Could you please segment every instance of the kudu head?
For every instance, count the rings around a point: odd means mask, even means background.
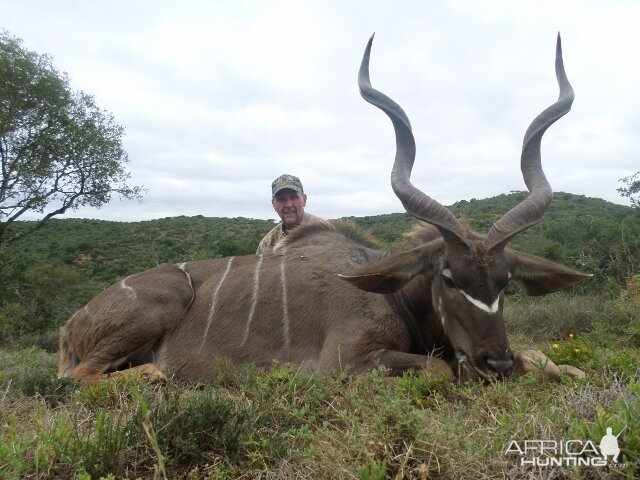
[[[465,362],[471,370],[484,377],[509,373],[514,361],[506,336],[503,316],[504,290],[511,278],[529,295],[543,295],[570,285],[589,276],[544,259],[511,250],[506,246],[515,235],[540,221],[552,198],[552,191],[542,169],[540,151],[541,139],[547,128],[570,110],[575,95],[564,71],[560,38],[558,34],[555,68],[560,91],[559,99],[534,119],[525,134],[522,151],[521,170],[530,195],[493,224],[488,233],[480,234],[470,231],[445,207],[412,185],[410,178],[416,151],[410,122],[401,107],[384,94],[372,88],[369,77],[369,62],[373,35],[366,48],[360,69],[358,80],[361,94],[365,100],[384,111],[392,121],[396,138],[396,156],[391,175],[392,188],[409,214],[436,227],[442,238],[405,252],[398,253],[358,271],[341,277],[364,290],[379,293],[394,293],[416,277],[424,274],[430,281],[431,291],[423,293],[431,297],[432,306],[460,363]]]

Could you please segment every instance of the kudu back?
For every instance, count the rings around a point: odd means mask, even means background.
[[[92,382],[118,371],[138,371],[155,379],[171,375],[190,380],[207,380],[222,357],[236,363],[270,364],[274,360],[285,361],[312,370],[352,368],[364,372],[380,364],[396,375],[411,369],[453,376],[455,370],[469,376],[491,377],[510,373],[513,363],[503,320],[504,288],[512,279],[529,295],[542,295],[568,286],[589,276],[545,259],[508,249],[508,242],[518,233],[540,221],[553,196],[541,166],[540,143],[546,129],[570,110],[574,94],[564,72],[559,35],[556,52],[556,71],[560,92],[558,100],[534,119],[524,137],[521,168],[530,196],[494,223],[485,235],[468,230],[449,210],[411,184],[410,176],[415,156],[415,143],[408,117],[397,103],[372,87],[369,78],[369,60],[373,36],[366,47],[358,79],[362,97],[386,113],[394,126],[397,150],[391,177],[392,188],[410,214],[426,223],[414,248],[393,253],[378,249],[347,226],[326,222],[298,227],[271,254],[247,256],[164,265],[128,277],[99,294],[69,320],[61,330],[59,374]]]

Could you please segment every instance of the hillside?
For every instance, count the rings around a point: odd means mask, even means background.
[[[632,274],[640,271],[640,211],[600,199],[560,192],[554,194],[554,199],[543,221],[514,238],[512,244],[513,248],[562,262],[593,274],[597,284],[607,281],[622,282]],[[493,222],[527,196],[526,192],[515,192],[481,200],[461,201],[449,206],[450,210],[474,229],[485,233]],[[385,244],[396,246],[402,243],[401,234],[416,226],[417,221],[405,213],[348,218]]]
[[[27,332],[37,332],[57,325],[99,291],[120,278],[165,262],[179,262],[253,253],[262,236],[274,225],[273,221],[242,218],[209,218],[197,217],[177,217],[130,223],[75,219],[56,219],[34,233],[15,243],[3,255],[4,267],[0,271],[0,339]],[[593,280],[579,284],[579,292],[618,291],[630,276],[640,271],[640,211],[602,200],[558,192],[544,220],[514,239],[513,246],[524,251],[562,262],[594,275]],[[525,193],[518,192],[486,199],[457,202],[449,208],[474,228],[484,232],[494,220],[526,197]],[[403,243],[402,235],[419,223],[405,212],[373,216],[347,218],[388,247],[397,248]],[[27,221],[14,226],[15,233],[30,226]]]
[[[196,260],[254,253],[261,237],[275,225],[274,221],[239,218],[206,218],[202,216],[190,217],[181,216],[133,223],[77,219],[54,219],[43,228],[19,241],[8,253],[9,257],[24,265],[37,262],[69,265],[89,278],[110,283],[123,276],[152,267],[161,263]],[[29,222],[22,222],[16,229],[28,228]]]
[[[110,283],[123,276],[166,262],[187,261],[253,253],[261,237],[274,226],[274,221],[242,218],[209,218],[197,217],[175,217],[132,223],[74,219],[54,219],[48,225],[13,245],[7,256],[24,267],[36,263],[67,264],[88,278]],[[640,246],[640,211],[598,199],[557,192],[543,221],[515,238],[512,247],[531,253],[571,264],[600,276],[613,276],[618,282],[638,269]],[[523,191],[481,200],[461,201],[448,207],[477,231],[486,231],[495,220],[527,196]],[[402,236],[419,222],[405,212],[372,216],[346,218],[370,233],[385,246],[396,247],[402,244]],[[30,222],[22,222],[15,230],[26,228]]]

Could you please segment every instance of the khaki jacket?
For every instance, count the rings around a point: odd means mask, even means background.
[[[287,232],[282,222],[281,222],[266,234],[260,242],[256,252],[256,254],[265,254],[273,251],[277,243],[287,235]],[[324,222],[325,220],[309,213],[305,211],[303,219],[303,223],[305,224],[313,222]]]

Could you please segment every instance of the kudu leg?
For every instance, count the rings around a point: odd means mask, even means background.
[[[443,375],[449,380],[453,381],[455,377],[452,369],[448,363],[441,359],[433,356],[412,354],[388,349],[377,350],[371,357],[374,363],[378,363],[388,369],[391,375],[401,375],[408,371],[413,370],[419,373],[435,377],[439,375]]]
[[[558,380],[565,375],[571,378],[577,378],[581,379],[586,377],[585,373],[581,370],[571,365],[557,365],[545,355],[541,352],[533,350],[527,350],[516,355],[514,365],[514,371],[516,375],[524,375],[532,373],[537,373],[553,380]]]
[[[104,291],[73,316],[62,329],[60,343],[60,363],[58,376],[75,378],[88,383],[93,383],[121,371],[147,376],[153,381],[164,380],[165,376],[160,369],[162,364],[157,352],[166,335],[179,327],[193,300],[194,294],[189,275],[179,266],[166,264],[148,271],[128,277]]]
[[[151,383],[166,382],[167,378],[161,370],[153,363],[148,363],[127,369],[108,373],[101,373],[94,367],[88,364],[81,363],[74,370],[71,377],[81,381],[87,384],[94,384],[104,380],[112,380],[123,375],[130,376],[138,376],[146,378]]]

